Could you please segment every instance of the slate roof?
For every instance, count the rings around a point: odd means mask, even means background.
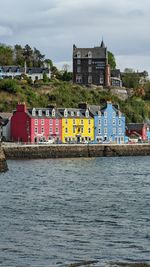
[[[146,124],[144,123],[128,123],[127,122],[126,127],[129,131],[141,131],[142,129]]]
[[[73,51],[73,57],[75,58],[77,57],[77,53],[80,52],[81,54],[81,58],[88,58],[88,53],[91,52],[92,54],[92,58],[96,58],[94,59],[101,58],[106,58],[107,56],[107,49],[105,47],[101,47],[87,48],[79,48],[75,47]]]
[[[16,73],[18,72],[18,74],[21,73],[25,73],[25,69],[24,67],[14,66],[0,66],[1,74],[2,72],[7,73],[11,72]],[[40,67],[33,67],[31,68],[27,67],[26,72],[26,73],[31,74],[45,73],[49,73],[49,69],[48,68]]]
[[[111,70],[111,77],[119,78],[120,80],[121,74],[120,69],[113,69],[115,70]]]
[[[43,119],[46,118],[52,118],[52,113],[53,108],[35,108],[34,111],[35,109],[35,114],[37,115],[33,116],[32,113],[33,109],[27,109],[28,115],[31,117],[36,118],[34,119],[39,118]],[[53,118],[60,118],[61,116],[61,114],[60,114],[58,109],[55,108],[54,111],[55,109],[55,116]],[[42,115],[40,117],[39,114],[40,109],[42,111]],[[49,116],[46,115],[46,110],[50,111],[49,112]]]

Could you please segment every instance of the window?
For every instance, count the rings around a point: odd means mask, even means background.
[[[77,115],[79,118],[80,114],[80,113],[81,112],[77,111]]]
[[[116,116],[116,113],[114,111],[113,113],[113,118],[117,117]]]
[[[81,54],[79,50],[77,53],[77,58],[81,58]]]
[[[68,124],[68,120],[66,118],[65,123]]]
[[[104,82],[104,81],[103,77],[100,77],[100,84],[103,84]]]
[[[89,127],[88,129],[88,133],[91,133],[91,129]]]
[[[46,110],[46,116],[49,116],[49,110]]]
[[[32,116],[36,116],[36,109],[34,107],[32,110]]]
[[[52,133],[52,127],[50,127],[50,133]]]
[[[86,118],[90,117],[89,116],[89,111],[87,109],[85,113]]]
[[[121,126],[121,119],[118,120],[118,125]]]
[[[107,128],[104,128],[104,133],[106,136],[107,132]]]
[[[60,124],[59,123],[59,120],[57,118],[56,120],[56,125]]]
[[[73,133],[75,133],[75,126],[73,126]]]
[[[81,61],[80,59],[77,59],[77,63],[78,65],[82,62]]]
[[[89,118],[88,123],[89,124],[91,124],[91,120]]]
[[[75,119],[73,119],[73,124],[75,124]]]
[[[88,76],[88,82],[89,84],[92,83],[92,76]]]
[[[42,110],[39,110],[38,113],[39,116],[42,116]]]
[[[56,128],[56,132],[58,135],[59,131],[58,127],[56,127]]]
[[[101,111],[98,111],[98,116],[101,116]]]
[[[41,125],[44,125],[44,119],[41,120]]]
[[[68,113],[66,109],[64,111],[64,117],[67,117],[68,115]]]
[[[92,67],[90,65],[88,68],[88,72],[92,72]]]
[[[35,119],[35,125],[38,125],[38,121],[39,120]]]
[[[53,109],[52,112],[52,117],[55,117],[55,109]]]
[[[98,128],[98,133],[101,134],[101,128]]]
[[[35,131],[35,133],[38,133],[38,128],[36,126]]]
[[[54,124],[53,123],[52,119],[50,119],[50,125]]]
[[[71,116],[74,116],[74,112],[72,110],[71,112]]]
[[[89,66],[90,65],[92,64],[92,60],[90,58],[88,61]]]
[[[81,128],[81,133],[85,132],[84,131],[84,127]]]
[[[77,73],[80,73],[81,71],[81,67],[79,65],[77,68]]]
[[[83,119],[81,119],[81,124],[83,124]]]
[[[43,134],[44,132],[44,128],[42,126],[41,131]]]
[[[113,128],[113,134],[116,134],[116,128]]]
[[[77,75],[76,78],[76,83],[82,83],[82,76],[81,75]]]
[[[104,125],[107,126],[107,119],[104,120]]]
[[[65,128],[65,133],[68,133],[68,128]]]
[[[101,125],[101,119],[99,119],[98,122],[99,125]]]
[[[107,117],[107,112],[105,110],[104,115],[104,117]]]
[[[114,118],[112,122],[113,122],[113,125],[116,125],[116,120]]]
[[[123,133],[122,132],[122,129],[120,127],[119,129],[119,134]]]
[[[92,58],[92,52],[90,50],[88,53],[88,58]]]

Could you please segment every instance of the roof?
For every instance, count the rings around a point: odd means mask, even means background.
[[[143,129],[143,127],[144,127],[148,124],[144,123],[127,123],[126,126],[128,130],[133,131],[141,131],[139,130]]]
[[[120,79],[121,74],[120,69],[113,69],[115,70],[111,70],[111,77],[119,78]]]
[[[0,117],[6,119],[11,118],[13,114],[13,113],[4,112],[0,112]]]
[[[10,72],[17,73],[18,71],[18,74],[23,73],[25,73],[25,69],[24,67],[14,66],[0,66],[0,70],[5,73]],[[27,67],[26,69],[26,73],[30,74],[45,73],[43,72],[48,73],[49,73],[49,68],[39,67],[33,67],[31,68]]]
[[[77,57],[77,53],[79,52],[81,53],[81,57],[79,58],[88,58],[88,53],[91,52],[92,54],[92,56],[91,57],[96,59],[99,58],[104,58],[104,60],[107,56],[107,49],[105,47],[101,47],[87,48],[79,48],[75,47],[73,51],[73,57],[75,58]]]

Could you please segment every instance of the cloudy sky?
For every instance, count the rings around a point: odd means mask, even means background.
[[[108,50],[114,53],[117,63],[117,67],[123,70],[127,67],[133,68],[136,70],[147,70],[150,74],[150,36],[149,32],[150,18],[150,0],[60,0],[6,0],[1,2],[0,7],[0,42],[9,45],[21,44],[23,46],[27,44],[40,50],[47,58],[51,58],[56,65],[61,67],[66,61],[71,67],[72,57],[72,46],[74,43],[78,47],[89,47],[98,46],[103,38]]]

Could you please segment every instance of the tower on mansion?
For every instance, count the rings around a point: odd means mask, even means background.
[[[74,44],[73,47],[73,82],[76,83],[88,85],[86,84],[92,84],[106,86],[110,86],[111,81],[110,76],[111,76],[110,71],[110,67],[108,63],[108,57],[107,48],[104,43],[103,40],[100,45],[100,46],[92,48],[77,48]]]

